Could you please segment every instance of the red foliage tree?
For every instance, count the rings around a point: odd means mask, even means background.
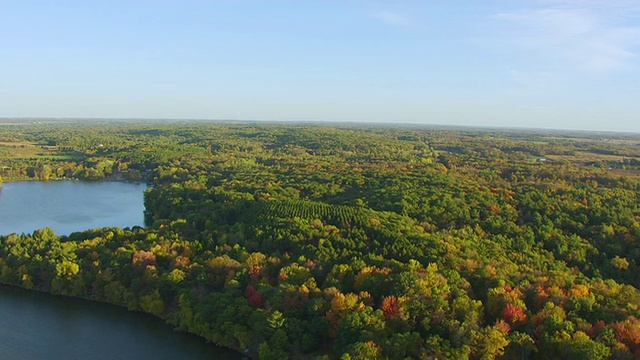
[[[630,318],[622,322],[618,322],[611,325],[611,326],[615,331],[617,339],[621,342],[625,344],[629,348],[631,352],[640,352],[640,320],[633,317]]]
[[[264,301],[262,296],[257,289],[256,290],[253,286],[249,285],[246,289],[245,293],[245,297],[248,301],[251,306],[256,308],[260,308],[264,306]]]
[[[251,279],[256,281],[259,279],[262,269],[259,265],[253,265],[249,270],[249,275]]]
[[[384,298],[381,305],[381,309],[383,312],[385,318],[390,319],[397,318],[398,314],[399,314],[400,308],[398,300],[396,296],[391,295]]]
[[[502,313],[502,318],[509,324],[513,324],[525,321],[527,317],[522,307],[509,303],[504,306]]]
[[[499,331],[505,334],[507,334],[511,331],[511,327],[503,320],[500,319],[496,321],[495,328]]]
[[[132,259],[132,265],[135,267],[139,267],[143,268],[149,265],[156,265],[156,256],[152,252],[143,250],[139,250],[133,254]]]

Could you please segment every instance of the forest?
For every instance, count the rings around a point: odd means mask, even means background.
[[[640,134],[385,125],[304,123],[89,121],[36,121],[7,121],[0,124],[0,181],[76,179],[88,181],[132,181],[149,183],[145,196],[146,227],[89,229],[61,237],[47,227],[28,234],[0,234],[0,284],[111,303],[158,316],[176,328],[258,359],[640,359]]]

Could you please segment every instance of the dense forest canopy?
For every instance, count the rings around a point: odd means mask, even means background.
[[[631,134],[347,125],[187,122],[13,122],[0,123],[0,181],[70,179],[132,181],[147,181],[151,186],[144,195],[148,227],[92,229],[60,237],[47,228],[28,234],[0,235],[0,282],[38,290],[108,302],[157,315],[181,330],[191,332],[255,358],[426,359],[527,359],[548,358],[587,359],[630,359],[640,357],[640,212],[639,204],[640,136]]]

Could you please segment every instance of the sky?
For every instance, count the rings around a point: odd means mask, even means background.
[[[334,1],[164,0],[55,0],[0,0],[0,117],[151,118],[413,123],[447,125],[519,127],[640,132],[640,0],[369,1],[349,0]]]

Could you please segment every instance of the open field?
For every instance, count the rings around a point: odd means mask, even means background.
[[[18,141],[14,142],[6,141],[0,141],[0,152],[3,158],[10,159],[17,159],[34,158],[46,160],[66,161],[71,160],[77,160],[82,159],[82,155],[73,153],[69,154],[60,150],[58,147],[54,146],[42,145],[26,141]]]
[[[634,159],[618,155],[614,155],[602,154],[591,152],[576,152],[572,155],[549,155],[545,157],[549,159],[555,161],[567,161],[573,164],[582,165],[594,162],[601,161],[622,161],[626,159]]]
[[[610,169],[610,172],[617,175],[622,176],[640,176],[640,170],[635,169],[631,170],[617,169]]]
[[[3,150],[4,157],[9,158],[28,158],[32,157],[52,154],[52,152],[48,150],[44,149],[37,145],[37,144],[25,141],[15,142],[8,142],[4,141],[0,143],[0,149]]]
[[[14,141],[16,142],[8,141],[0,141],[0,146],[17,147],[36,146],[38,145],[36,144],[31,142],[25,141]]]

